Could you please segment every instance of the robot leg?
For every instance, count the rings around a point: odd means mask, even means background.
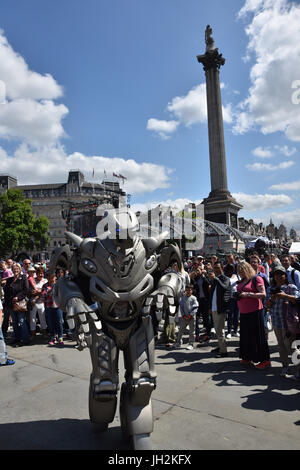
[[[108,423],[112,422],[114,418],[117,404],[118,378],[118,350],[114,341],[109,337],[104,334],[96,339],[94,335],[90,351],[93,369],[90,379],[89,396],[89,411],[90,419],[94,426],[94,430],[99,431],[104,431],[108,428]]]
[[[154,367],[154,337],[152,324],[150,315],[142,318],[142,324],[130,339],[129,345],[124,352],[125,365],[126,369],[126,383],[122,384],[120,403],[120,414],[122,430],[125,436],[131,438],[132,444],[135,450],[151,449],[150,435],[153,430],[153,415],[151,398],[151,394],[156,386],[156,373]]]

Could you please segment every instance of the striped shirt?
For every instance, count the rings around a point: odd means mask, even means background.
[[[51,287],[48,283],[43,286],[42,291],[40,298],[40,301],[44,301],[44,304],[45,308],[58,308],[58,307],[54,301],[53,296],[53,284]]]

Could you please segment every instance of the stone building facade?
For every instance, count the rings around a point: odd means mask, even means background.
[[[10,175],[0,175],[0,194],[10,188],[14,188],[21,189],[25,197],[32,200],[32,210],[35,216],[39,216],[43,215],[49,219],[49,229],[50,243],[44,250],[50,252],[56,247],[65,243],[64,233],[66,229],[72,230],[72,225],[66,228],[66,214],[70,209],[82,206],[85,206],[87,212],[95,211],[95,206],[104,203],[110,203],[115,207],[126,204],[126,194],[120,187],[119,182],[112,182],[106,181],[99,184],[85,181],[83,173],[78,169],[69,171],[67,182],[63,183],[58,183],[31,185],[18,185],[17,178]]]

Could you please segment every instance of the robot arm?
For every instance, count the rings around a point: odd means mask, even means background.
[[[67,319],[70,329],[76,332],[79,345],[77,349],[81,350],[88,346],[91,346],[92,340],[91,333],[92,335],[92,329],[98,335],[100,335],[101,328],[101,324],[95,312],[85,303],[83,294],[76,283],[66,278],[60,278],[55,284],[53,289],[54,299],[56,303],[61,309],[67,313],[66,319]]]

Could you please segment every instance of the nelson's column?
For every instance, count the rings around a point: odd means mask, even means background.
[[[238,212],[243,206],[236,201],[229,192],[227,182],[226,158],[225,149],[222,108],[219,73],[219,69],[226,62],[215,46],[211,27],[208,25],[205,32],[206,49],[205,54],[197,56],[198,62],[203,64],[206,77],[206,88],[207,102],[208,124],[209,144],[210,166],[211,191],[208,197],[203,200],[205,219],[212,222],[224,223],[234,228],[238,228]]]

